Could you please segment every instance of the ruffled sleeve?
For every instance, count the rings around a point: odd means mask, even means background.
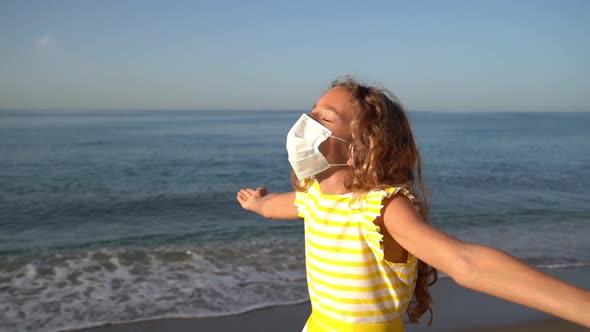
[[[308,208],[306,203],[308,194],[309,193],[305,192],[296,191],[296,195],[295,197],[294,204],[297,208],[298,210],[298,216],[303,219],[307,218],[308,214]]]
[[[379,260],[384,260],[383,236],[380,232],[380,227],[374,223],[375,219],[381,215],[381,210],[383,207],[383,199],[391,197],[397,194],[401,194],[408,198],[415,206],[417,203],[417,198],[413,195],[407,189],[399,187],[392,187],[374,191],[367,194],[366,199],[364,203],[362,224],[366,232],[366,240],[368,245]],[[390,266],[406,266],[416,260],[416,258],[408,252],[408,261],[405,263],[396,263],[385,260]]]

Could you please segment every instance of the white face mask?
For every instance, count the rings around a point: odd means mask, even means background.
[[[329,168],[335,166],[349,166],[346,164],[330,164],[319,150],[319,145],[328,138],[330,137],[349,143],[349,141],[331,135],[331,131],[305,114],[303,114],[290,130],[287,135],[286,146],[288,154],[288,159],[298,179],[304,179],[316,175]]]

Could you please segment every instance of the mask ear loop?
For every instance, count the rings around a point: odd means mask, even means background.
[[[328,137],[333,138],[339,140],[346,143],[351,144],[352,142],[342,138],[341,138],[335,136],[331,135]],[[351,166],[350,164],[346,163],[344,164],[327,164],[331,167],[340,166]]]
[[[345,142],[350,144],[351,143],[353,142],[337,137],[332,135],[330,135],[330,138],[332,138]]]

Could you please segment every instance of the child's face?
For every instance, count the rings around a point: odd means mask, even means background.
[[[309,116],[333,132],[332,135],[352,142],[350,127],[353,116],[353,108],[351,94],[344,88],[337,87],[330,90],[320,98],[314,106]],[[339,140],[333,139],[328,139],[318,146],[320,151],[330,163],[347,163],[349,158],[348,153],[348,144]]]

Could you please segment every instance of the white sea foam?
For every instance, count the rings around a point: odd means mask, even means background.
[[[298,302],[307,299],[303,250],[301,243],[293,241],[252,241],[245,243],[228,245],[222,244],[201,246],[146,249],[106,249],[74,254],[50,254],[38,257],[0,257],[0,331],[51,331],[100,325],[107,323],[137,321],[159,318],[224,316],[243,312],[262,307]],[[563,257],[524,256],[520,258],[542,269],[589,267],[590,263]]]
[[[17,262],[6,260],[9,266],[0,268],[0,311],[4,317],[0,321],[0,330],[18,330],[53,331],[66,328],[99,325],[108,322],[130,321],[158,317],[199,317],[232,314],[264,306],[289,303],[307,298],[306,291],[302,248],[288,243],[270,243],[264,244],[252,242],[246,245],[232,247],[214,246],[196,248],[161,248],[148,251],[140,250],[100,250],[77,255],[49,255],[15,267]]]

